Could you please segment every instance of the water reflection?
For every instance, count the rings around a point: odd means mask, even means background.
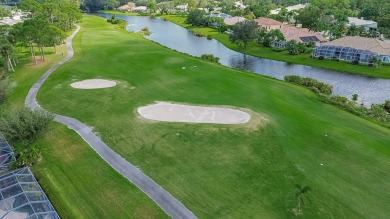
[[[384,103],[385,100],[390,100],[390,80],[384,79],[376,79],[355,75],[344,74],[336,71],[326,70],[308,66],[300,65],[277,61],[259,58],[237,52],[229,49],[219,42],[215,40],[209,40],[204,37],[197,37],[187,30],[177,25],[159,18],[153,19],[147,17],[127,16],[117,15],[117,17],[129,21],[128,31],[138,31],[144,27],[148,27],[152,34],[147,38],[151,40],[175,50],[195,56],[200,56],[203,54],[212,54],[220,58],[220,63],[226,66],[239,69],[246,70],[280,79],[283,80],[284,76],[289,75],[296,75],[313,78],[326,83],[333,85],[333,95],[340,95],[351,98],[354,93],[359,95],[359,102],[369,106],[373,103]],[[100,16],[107,18],[112,16],[105,14],[100,14]],[[372,70],[367,67],[367,71]]]

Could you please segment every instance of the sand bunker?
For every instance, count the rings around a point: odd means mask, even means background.
[[[198,123],[228,124],[240,124],[245,123],[249,121],[251,116],[247,113],[242,111],[229,108],[225,107],[209,107],[195,106],[179,104],[175,104],[162,102],[158,102],[158,103],[138,108],[138,113],[143,117],[147,119],[160,121],[175,122]]]
[[[94,89],[107,88],[116,86],[116,82],[114,81],[99,79],[87,79],[89,80],[85,80],[77,82],[71,84],[72,87],[78,89]]]

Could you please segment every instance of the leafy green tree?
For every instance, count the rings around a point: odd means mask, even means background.
[[[263,29],[259,31],[258,38],[258,43],[260,43],[264,46],[267,47],[271,47],[271,44],[276,41],[283,41],[285,40],[284,36],[280,30],[278,29],[271,30],[267,32],[267,31]]]
[[[147,3],[146,6],[148,9],[150,13],[155,13],[158,8],[156,2],[152,1],[151,1]]]
[[[195,9],[197,10],[191,10],[187,16],[186,23],[188,24],[192,24],[192,26],[204,26],[206,22],[206,15],[204,11]]]
[[[288,41],[286,45],[286,49],[289,53],[291,55],[297,55],[299,53],[299,49],[298,42],[295,40],[291,40],[289,41]]]
[[[347,35],[350,36],[355,36],[359,35],[359,31],[358,27],[354,24],[353,24],[348,28]]]
[[[252,21],[246,20],[242,22],[238,22],[233,28],[232,32],[229,36],[230,41],[233,43],[243,47],[245,49],[246,49],[248,44],[256,39],[258,35],[258,24],[254,21]]]

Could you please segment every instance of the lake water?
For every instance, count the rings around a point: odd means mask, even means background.
[[[128,25],[127,30],[136,32],[147,26],[152,33],[147,38],[160,44],[175,50],[194,56],[200,56],[203,54],[212,54],[220,58],[220,63],[229,67],[251,71],[255,73],[270,76],[282,80],[287,75],[296,75],[313,78],[328,84],[333,85],[333,95],[339,95],[351,98],[354,93],[358,94],[358,102],[370,107],[371,103],[384,103],[385,100],[390,100],[390,80],[386,79],[375,79],[357,75],[353,75],[307,66],[282,62],[245,55],[227,48],[223,44],[216,40],[209,40],[204,37],[196,37],[191,32],[184,28],[168,21],[165,21],[159,18],[153,19],[148,17],[134,16],[127,16],[117,15],[116,17],[128,21]],[[104,14],[98,14],[102,17],[108,18],[112,15]],[[370,71],[370,67],[363,67]]]

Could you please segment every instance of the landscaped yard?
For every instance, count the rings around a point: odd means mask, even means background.
[[[215,29],[207,27],[194,27],[189,24],[185,24],[186,16],[178,15],[165,15],[161,17],[179,25],[195,32],[201,33],[205,36],[210,36],[224,44],[227,47],[233,50],[243,53],[259,57],[276,60],[287,62],[291,63],[300,64],[328,69],[343,72],[359,74],[371,77],[384,78],[390,79],[390,66],[380,66],[376,68],[360,65],[353,65],[350,63],[346,63],[337,61],[329,60],[321,60],[310,58],[310,54],[289,55],[287,51],[280,52],[276,52],[272,50],[272,48],[265,47],[255,43],[250,44],[246,50],[234,44],[229,41],[229,36],[224,33],[220,33]]]
[[[38,101],[49,111],[76,118],[93,127],[95,132],[113,149],[139,168],[167,190],[200,218],[283,218],[294,217],[292,210],[297,204],[294,185],[298,183],[313,188],[309,195],[312,201],[306,204],[302,218],[385,218],[389,215],[390,189],[388,185],[390,178],[390,130],[369,122],[337,108],[320,102],[315,94],[306,89],[280,81],[210,63],[172,51],[147,40],[136,34],[119,30],[100,17],[84,16],[81,32],[74,38],[75,57],[56,71],[43,86],[38,95]],[[128,204],[127,200],[142,200],[154,216],[160,213],[132,186],[99,161],[98,157],[77,136],[62,128],[57,128],[55,133],[62,139],[48,150],[49,157],[36,170],[51,168],[49,172],[43,171],[45,185],[54,189],[48,195],[60,196],[52,199],[75,212],[83,212],[77,201],[72,207],[72,200],[91,199],[84,202],[98,203],[100,197],[84,184],[98,177],[102,186],[112,183],[99,191],[114,199],[121,195],[123,201],[111,201]],[[153,103],[155,101],[163,101],[202,105],[219,105],[245,108],[266,119],[259,126],[239,125],[223,125],[150,122],[140,118],[136,111],[138,107]],[[114,80],[118,82],[117,87],[95,90],[78,90],[70,86],[72,82],[94,78]],[[50,176],[65,170],[69,172],[62,177],[71,177],[75,181],[58,178],[51,181]],[[68,183],[74,192],[58,188],[62,182]],[[135,203],[131,208],[123,207],[130,214],[137,210]],[[96,208],[86,204],[85,208],[91,211]],[[53,137],[47,136],[45,140],[52,143]],[[70,138],[70,146],[66,146],[67,138]],[[104,172],[101,176],[96,171]],[[93,214],[85,216],[97,217]],[[109,188],[116,189],[113,193]]]

